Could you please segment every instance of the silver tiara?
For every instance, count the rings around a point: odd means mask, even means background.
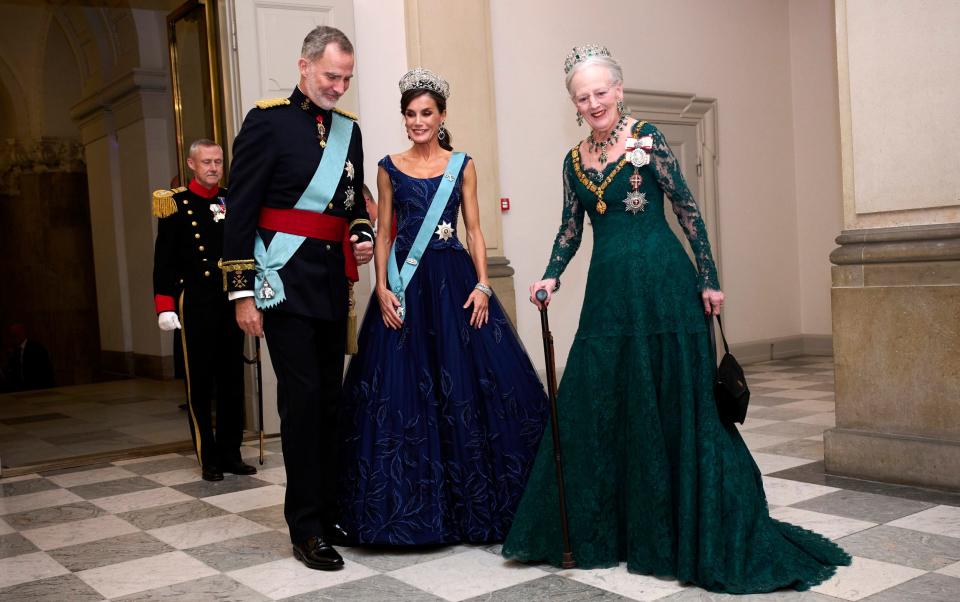
[[[570,72],[575,65],[583,61],[593,57],[611,57],[609,50],[604,46],[592,44],[582,46],[574,47],[565,59],[564,70],[565,74]]]
[[[446,99],[450,96],[449,84],[438,75],[431,71],[420,67],[418,67],[407,72],[399,81],[399,87],[401,94],[414,89],[423,89],[428,90],[440,95],[442,98]]]

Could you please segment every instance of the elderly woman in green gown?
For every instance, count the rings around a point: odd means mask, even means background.
[[[558,393],[559,429],[563,452],[571,546],[578,568],[609,567],[625,561],[630,572],[673,577],[716,592],[753,593],[785,588],[806,589],[832,576],[837,565],[848,565],[851,557],[819,534],[770,518],[759,471],[736,428],[720,422],[712,390],[715,369],[705,315],[717,315],[724,301],[701,214],[663,135],[653,124],[633,119],[624,106],[622,69],[605,48],[593,45],[573,49],[565,63],[567,87],[580,120],[590,127],[590,135],[571,149],[564,159],[562,220],[543,279],[530,285],[531,302],[540,288],[548,292],[547,304],[560,286],[559,278],[581,243],[585,213],[592,220],[594,242],[580,321]],[[561,565],[562,546],[551,431],[548,427],[503,553],[506,557]],[[696,259],[695,267],[664,218],[665,197],[679,221]]]

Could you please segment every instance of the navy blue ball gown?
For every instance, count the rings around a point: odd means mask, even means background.
[[[340,464],[343,471],[339,495],[342,524],[355,544],[411,545],[497,542],[506,536],[525,486],[549,412],[545,391],[512,325],[495,296],[489,300],[489,322],[478,330],[468,324],[472,309],[462,308],[478,279],[471,257],[455,235],[445,240],[434,234],[406,291],[406,317],[400,330],[385,327],[376,295],[372,297],[358,336],[359,352],[350,363],[344,385],[345,404],[341,416]],[[388,156],[378,163],[390,175],[397,226],[397,261],[402,266],[442,178],[416,179],[399,171]],[[463,172],[466,159],[439,223],[456,224],[462,197]]]

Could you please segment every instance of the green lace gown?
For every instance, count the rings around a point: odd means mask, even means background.
[[[579,325],[558,392],[559,427],[563,453],[571,545],[578,568],[610,567],[624,561],[631,572],[673,577],[715,592],[740,593],[768,592],[780,588],[808,589],[833,575],[836,565],[849,565],[850,557],[832,542],[815,533],[769,517],[761,475],[737,429],[719,422],[712,390],[714,367],[700,293],[705,288],[720,289],[702,217],[663,135],[651,124],[636,124],[632,136],[652,135],[651,163],[639,169],[646,208],[631,212],[623,201],[632,188],[633,167],[628,163],[614,175],[604,193],[606,213],[597,213],[597,197],[581,179],[597,187],[618,167],[614,161],[601,172],[581,168],[575,148],[565,159],[563,218],[544,278],[558,278],[580,245],[585,213],[589,214],[594,230],[594,245]],[[551,431],[547,427],[531,476],[502,552],[508,558],[561,565],[562,545]],[[664,219],[664,194],[669,199],[697,259],[696,269]]]

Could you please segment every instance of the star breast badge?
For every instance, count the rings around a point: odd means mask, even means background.
[[[631,191],[624,200],[625,207],[625,211],[631,212],[633,214],[644,211],[648,203],[648,201],[644,193],[636,191]]]
[[[448,240],[454,236],[454,230],[451,223],[447,222],[441,222],[437,227],[436,233],[440,239],[444,240]]]
[[[351,161],[349,159],[345,161],[344,171],[349,181],[353,181],[355,174],[355,169]]]

